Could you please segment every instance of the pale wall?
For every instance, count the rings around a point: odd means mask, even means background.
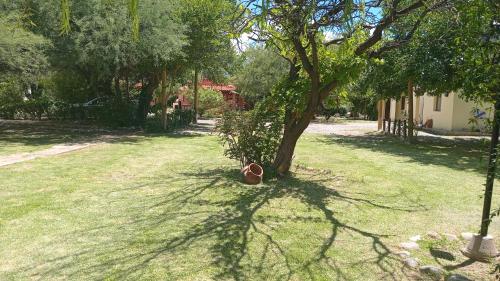
[[[492,114],[491,105],[486,104],[481,106],[476,103],[472,102],[467,102],[460,98],[458,94],[455,94],[454,106],[453,115],[454,115],[453,119],[452,130],[455,131],[469,131],[473,128],[473,124],[469,124],[470,119],[474,117],[472,112],[475,108],[479,108],[481,111],[485,111],[488,119],[492,119]],[[478,120],[478,127],[484,128],[486,120]],[[476,125],[476,129],[478,129]]]
[[[491,106],[478,106],[472,102],[466,102],[456,93],[450,93],[447,98],[443,93],[442,98],[441,111],[434,111],[434,97],[427,95],[416,97],[414,95],[414,120],[418,125],[421,121],[423,125],[428,119],[433,119],[433,129],[452,131],[469,131],[473,128],[469,123],[470,118],[473,116],[472,111],[473,109],[478,107],[487,112],[487,116],[491,119],[492,115]],[[403,117],[404,111],[401,110],[401,100],[397,101],[391,98],[390,109],[390,116],[391,120],[405,119]],[[484,127],[485,121],[480,121],[480,126]]]
[[[453,114],[454,98],[454,94],[450,93],[447,98],[444,94],[442,96],[441,111],[434,111],[434,97],[426,94],[420,98],[423,99],[423,123],[427,122],[427,120],[432,119],[433,121],[433,129],[444,130],[451,131],[453,126]]]

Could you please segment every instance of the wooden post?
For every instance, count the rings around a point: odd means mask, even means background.
[[[407,120],[403,120],[403,136],[406,140],[407,136],[407,128],[408,130],[407,124]]]
[[[393,130],[392,134],[395,135],[396,135],[397,124],[397,120],[394,120],[393,125]]]

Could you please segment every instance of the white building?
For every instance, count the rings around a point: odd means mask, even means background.
[[[426,94],[422,96],[414,96],[413,101],[413,119],[416,125],[422,127],[432,129],[438,131],[458,132],[471,131],[482,131],[486,128],[488,120],[492,118],[492,104],[480,104],[473,102],[468,102],[463,99],[456,93],[451,92],[437,96],[431,96]],[[379,129],[381,129],[383,120],[408,120],[408,108],[409,106],[407,97],[402,96],[399,100],[391,99],[379,102],[378,109]]]

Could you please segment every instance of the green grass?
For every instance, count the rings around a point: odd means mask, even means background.
[[[248,186],[241,183],[236,162],[224,158],[219,144],[214,136],[170,136],[144,136],[91,147],[87,149],[0,168],[0,280],[44,279],[49,280],[105,279],[178,280],[401,280],[417,278],[417,273],[402,267],[401,259],[396,254],[398,244],[417,234],[425,235],[427,231],[450,232],[477,231],[480,217],[486,159],[482,153],[484,143],[432,142],[410,146],[391,138],[370,137],[362,138],[306,136],[299,141],[292,176],[286,179],[268,181],[260,186]],[[477,263],[469,264],[457,251],[464,242],[426,241],[412,254],[426,264],[442,265],[450,272],[459,272],[478,280],[490,280],[494,265]],[[500,235],[500,223],[497,219],[490,227],[492,235]],[[500,201],[498,187],[494,195],[495,207]]]

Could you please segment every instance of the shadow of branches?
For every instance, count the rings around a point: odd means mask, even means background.
[[[428,165],[438,165],[447,167],[458,170],[471,170],[481,174],[485,174],[488,160],[488,142],[484,140],[464,139],[445,139],[433,137],[418,137],[418,142],[414,144],[409,144],[395,137],[382,135],[378,134],[374,135],[351,136],[343,136],[337,135],[330,137],[321,138],[320,141],[327,144],[336,144],[351,148],[358,148],[387,153],[393,155],[407,157],[413,161]]]
[[[96,279],[142,279],[148,274],[151,266],[166,268],[171,279],[175,279],[175,267],[190,271],[193,277],[197,274],[209,274],[212,279],[255,280],[270,279],[276,280],[307,279],[314,280],[321,276],[343,280],[353,280],[348,268],[355,266],[367,266],[375,268],[381,279],[400,280],[404,271],[399,260],[384,241],[390,235],[377,233],[364,229],[353,222],[345,221],[336,215],[341,205],[366,206],[391,212],[411,212],[424,210],[422,206],[395,203],[390,205],[373,200],[369,200],[357,194],[341,193],[330,186],[339,179],[329,174],[318,174],[314,171],[298,169],[294,175],[282,180],[273,180],[258,186],[247,186],[240,183],[239,172],[220,168],[203,170],[182,174],[178,177],[153,179],[108,193],[103,193],[112,212],[112,219],[96,222],[95,226],[71,230],[63,235],[74,238],[91,237],[97,238],[110,237],[112,239],[95,239],[95,243],[81,245],[70,253],[45,260],[41,266],[22,269],[33,278],[51,279],[59,275],[69,279],[87,278]],[[342,246],[335,246],[340,232],[344,235],[365,241],[370,253],[351,259],[337,259],[332,251]],[[307,226],[326,225],[325,232],[302,246],[298,232],[280,232],[281,228],[293,228],[296,223],[303,223]],[[125,206],[123,201],[133,192],[149,191],[147,198]],[[288,212],[287,200],[292,200],[306,212]],[[196,262],[206,260],[212,271],[189,266]],[[120,206],[125,209],[113,210],[111,206]],[[176,264],[175,259],[182,260]]]

